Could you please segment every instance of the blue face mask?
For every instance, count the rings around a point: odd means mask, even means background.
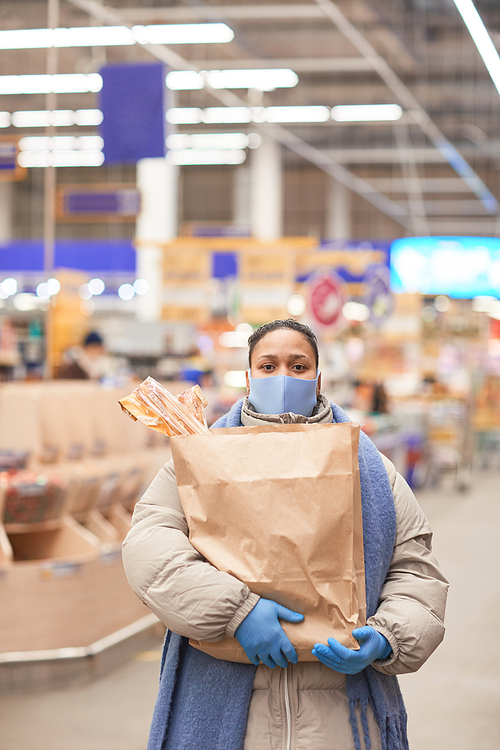
[[[248,397],[250,402],[258,413],[276,415],[290,412],[310,417],[317,402],[317,390],[318,378],[320,374],[319,369],[315,380],[306,380],[289,376],[281,375],[259,378],[252,378],[248,369],[250,388]]]

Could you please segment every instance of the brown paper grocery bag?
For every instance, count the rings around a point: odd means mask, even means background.
[[[304,622],[297,624],[281,622],[301,661],[314,661],[311,651],[313,644],[334,637],[350,648],[360,646],[351,633],[354,628],[365,624],[366,611],[361,500],[358,459],[359,426],[351,423],[324,425],[278,425],[217,429],[207,436],[192,435],[172,438],[171,445],[179,493],[188,524],[190,542],[211,564],[243,581],[255,593],[304,614]],[[228,636],[217,642],[191,642],[193,646],[220,659],[248,662],[236,638]]]

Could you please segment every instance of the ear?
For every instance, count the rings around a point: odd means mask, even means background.
[[[248,370],[246,370],[245,373],[246,381],[247,395],[249,394],[250,390],[250,385],[248,373]]]
[[[318,378],[317,389],[316,394],[317,398],[318,398],[321,391],[321,385],[322,375],[323,374],[319,373]]]

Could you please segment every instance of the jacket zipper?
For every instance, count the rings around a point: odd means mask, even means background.
[[[292,738],[291,716],[290,705],[290,700],[288,688],[288,666],[283,670],[284,676],[284,692],[285,714],[285,746],[286,750],[291,750]]]

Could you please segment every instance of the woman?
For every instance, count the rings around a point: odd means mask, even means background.
[[[386,750],[407,749],[406,715],[395,675],[418,670],[442,640],[447,584],[431,551],[431,529],[409,487],[388,459],[380,455],[366,435],[361,434],[359,455],[362,499],[368,619],[365,627],[352,631],[360,650],[348,650],[332,638],[312,648],[313,661],[297,663],[297,656],[279,621],[299,622],[302,616],[252,593],[242,582],[210,565],[189,543],[187,525],[179,499],[172,462],[165,465],[135,508],[132,528],[123,545],[124,564],[131,587],[169,629],[164,650],[159,693],[150,734],[149,750]],[[249,369],[247,373],[247,394],[214,427],[301,423],[324,424],[349,421],[344,412],[321,394],[317,341],[311,329],[293,320],[279,320],[261,327],[249,338]],[[226,635],[236,636],[252,665],[220,661],[190,647],[186,639],[215,641]]]

